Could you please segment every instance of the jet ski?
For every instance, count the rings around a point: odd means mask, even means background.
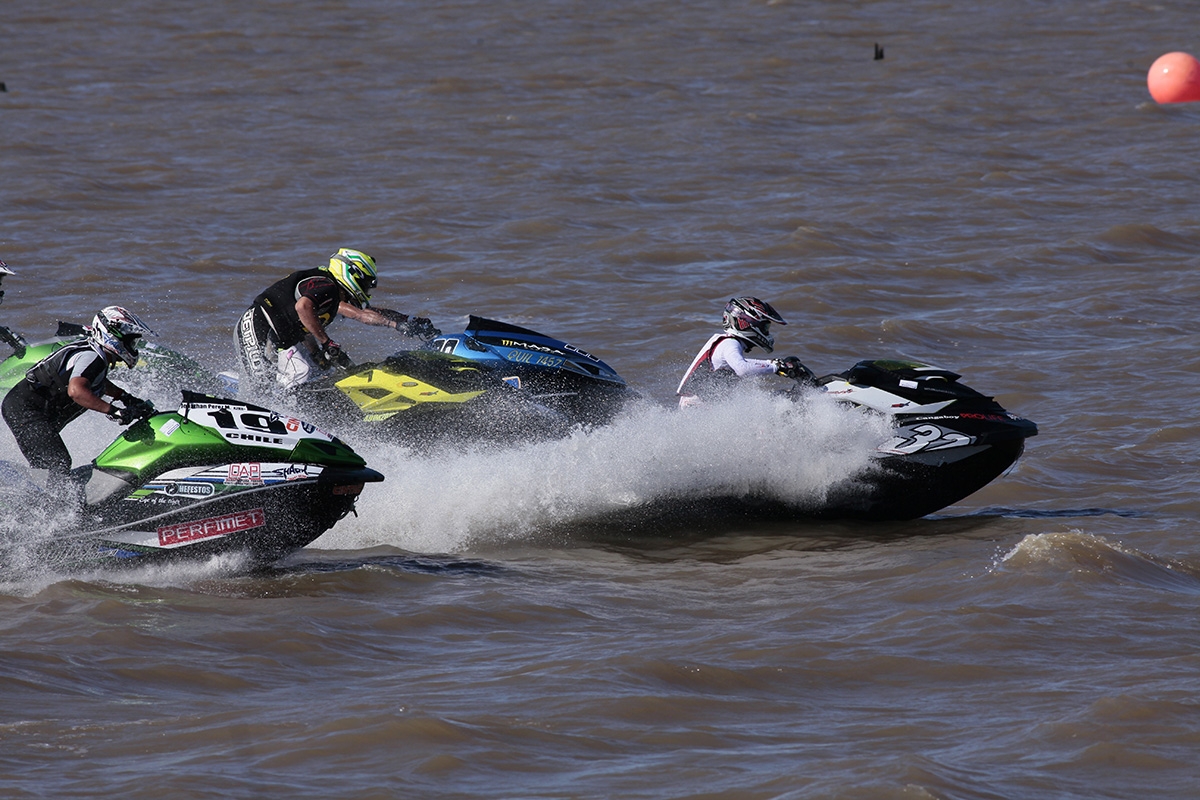
[[[484,442],[503,443],[525,442],[565,436],[577,428],[608,424],[636,394],[606,362],[573,345],[526,328],[471,315],[466,330],[448,335],[438,332],[418,350],[399,351],[381,361],[341,365],[329,376],[304,384],[294,396],[302,412],[340,430],[365,433],[415,446]]]
[[[826,517],[896,520],[924,517],[960,501],[992,482],[1015,464],[1024,451],[1025,440],[1038,434],[1037,424],[1006,411],[997,401],[960,382],[959,373],[917,362],[890,360],[863,360],[847,371],[815,380],[816,387],[835,400],[871,413],[889,416],[895,425],[890,438],[878,445],[868,475],[836,489],[816,515]]]
[[[615,370],[599,358],[573,345],[520,326],[471,315],[466,329],[461,333],[437,335],[429,344],[430,349],[474,362],[509,384],[528,392],[540,402],[562,412],[574,421],[588,425],[607,424],[632,400],[638,396]]]
[[[420,350],[398,352],[381,361],[346,365],[335,375],[306,383],[293,395],[300,412],[350,436],[361,436],[417,448],[482,443],[512,443],[567,436],[574,423],[572,419],[540,401],[536,396],[497,377],[474,361],[439,352]]]
[[[907,521],[927,516],[959,502],[992,482],[1015,464],[1023,452],[1026,440],[1039,432],[1036,424],[1007,411],[995,400],[960,382],[960,374],[922,363],[891,360],[863,360],[844,372],[817,377],[801,366],[793,387],[782,394],[796,403],[813,402],[821,394],[859,413],[877,415],[889,421],[890,433],[874,447],[867,467],[831,486],[820,497],[797,500],[758,491],[658,497],[617,509],[607,509],[592,519],[571,521],[574,528],[622,538],[652,530],[667,535],[677,532],[725,531],[736,525],[817,520]],[[712,386],[714,399],[724,394],[720,386]]]
[[[366,484],[384,479],[344,442],[306,422],[248,403],[184,390],[178,411],[147,415],[130,426],[89,465],[76,469],[86,488],[86,504],[78,518],[79,533],[59,532],[42,545],[44,562],[68,568],[126,566],[240,554],[253,566],[267,565],[312,542],[350,512]]]

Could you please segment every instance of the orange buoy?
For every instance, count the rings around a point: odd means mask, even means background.
[[[1200,61],[1188,53],[1180,52],[1171,52],[1158,58],[1150,68],[1147,81],[1149,91],[1154,100],[1159,103],[1174,103],[1200,101]]]

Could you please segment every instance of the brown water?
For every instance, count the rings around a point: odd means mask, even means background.
[[[22,508],[7,509],[0,608],[0,794],[7,797],[850,798],[1170,798],[1195,796],[1200,742],[1196,428],[1200,223],[1196,202],[1200,104],[1160,108],[1145,89],[1148,66],[1163,52],[1192,49],[1197,10],[1187,2],[689,2],[204,2],[8,0],[0,17],[0,257],[14,269],[0,321],[34,338],[116,301],[151,319],[165,344],[231,369],[231,326],[256,292],[287,270],[318,265],[339,245],[365,248],[381,263],[377,304],[424,314],[451,331],[471,312],[531,326],[584,346],[613,365],[652,402],[620,426],[566,442],[433,459],[385,443],[355,442],[388,481],[367,491],[352,517],[269,575],[240,576],[227,564],[120,575],[47,575],[21,562],[22,544],[43,534]],[[846,471],[861,450],[830,419],[778,420],[768,405],[715,409],[689,430],[664,408],[685,365],[713,328],[725,298],[747,292],[769,299],[792,323],[776,331],[780,349],[827,373],[867,357],[909,357],[946,366],[1042,428],[1013,472],[934,518],[892,525],[794,523],[614,534],[592,520],[623,502],[765,480],[784,492],[817,492]],[[396,345],[376,331],[340,322],[336,333],[352,356],[377,357]],[[99,417],[74,423],[67,442],[85,462],[116,432]],[[124,380],[164,405],[174,402],[133,375]],[[4,432],[0,458],[24,465]]]

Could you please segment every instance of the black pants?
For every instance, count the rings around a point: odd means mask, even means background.
[[[80,507],[83,503],[83,487],[71,473],[71,456],[61,436],[62,429],[86,410],[72,402],[67,409],[26,381],[19,381],[5,397],[0,410],[14,437],[19,448],[33,469],[48,469],[47,491]]]
[[[246,387],[255,391],[270,390],[275,384],[276,379],[279,344],[274,331],[263,310],[257,306],[251,306],[240,319],[234,334],[235,348],[243,367],[243,376]]]

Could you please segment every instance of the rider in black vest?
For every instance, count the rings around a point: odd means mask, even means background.
[[[370,325],[392,327],[409,336],[432,337],[437,332],[428,319],[420,317],[412,318],[391,309],[370,309],[370,292],[378,283],[374,259],[360,251],[343,248],[332,256],[327,266],[294,272],[261,292],[242,317],[235,332],[235,340],[247,383],[260,391],[277,383],[292,389],[306,381],[312,369],[340,362],[344,357],[341,347],[331,339],[326,329],[340,315]]]
[[[96,315],[85,339],[64,346],[28,370],[26,377],[8,392],[0,409],[20,449],[32,468],[48,470],[47,489],[58,498],[79,506],[83,504],[83,486],[71,472],[72,459],[61,435],[63,428],[87,410],[97,410],[125,426],[152,408],[148,402],[134,397],[108,380],[109,368],[119,360],[132,367],[138,362],[137,341],[142,335],[154,333],[138,317],[118,306],[108,306]],[[117,407],[103,397],[121,402],[124,407]]]

